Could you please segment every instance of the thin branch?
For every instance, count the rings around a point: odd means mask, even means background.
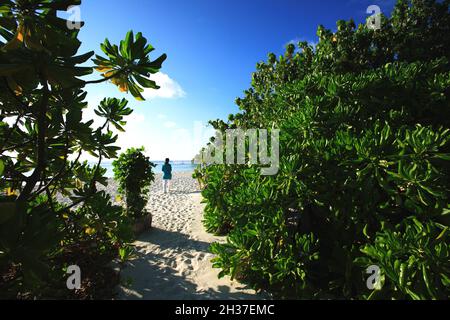
[[[96,180],[100,167],[102,160],[101,152],[100,154],[96,169],[94,173],[94,175],[90,183],[90,190],[89,194],[84,197],[81,198],[70,205],[56,212],[57,216],[63,212],[71,209],[79,204],[83,203],[95,194],[97,190],[96,191],[96,186],[97,180]]]
[[[14,125],[10,128],[0,149],[0,153],[4,153],[4,148],[7,142],[11,137],[13,133],[16,129],[23,115],[22,113],[19,113],[16,120]],[[12,89],[9,85],[5,78],[3,78],[6,86],[7,87],[9,92],[18,102],[22,107],[25,110],[29,108],[24,106],[27,106],[17,97]]]
[[[47,191],[50,186],[58,179],[59,179],[68,173],[72,171],[75,166],[78,162],[80,158],[82,153],[82,149],[80,148],[78,155],[76,159],[68,170],[65,170],[65,167],[61,168],[60,172],[51,179],[46,185],[42,187],[40,186],[38,191],[28,198],[28,202],[29,201],[39,195],[45,191]],[[100,155],[96,170],[93,177],[94,185],[91,185],[91,189],[95,187],[96,177],[98,174],[99,170],[102,160],[102,156]],[[108,125],[109,121],[108,118],[100,129],[101,131]],[[67,153],[65,156],[65,163],[67,160]],[[66,148],[68,143],[68,139],[66,139]],[[50,195],[52,196],[54,192],[51,192]]]
[[[67,128],[65,125],[65,152],[63,162],[64,162],[64,166],[62,166],[60,173],[65,169],[65,165],[68,159],[69,147],[69,138],[67,130]],[[79,155],[73,163],[71,167],[66,173],[72,171],[72,170],[78,161],[81,155],[82,151],[81,146],[80,148]],[[52,197],[55,191],[56,191],[56,187],[54,187],[51,193],[51,195]]]
[[[99,153],[99,160],[97,164],[96,170],[95,170],[93,178],[91,182],[91,189],[96,191],[96,185],[97,179],[96,179],[98,175],[100,168],[100,167],[102,160],[102,156],[100,151]]]
[[[16,129],[17,128],[20,121],[22,117],[22,115],[21,115],[19,116],[18,116],[13,126],[9,129],[7,134],[2,145],[0,149],[0,154],[1,154],[6,151],[5,150],[4,148],[6,144],[11,137],[13,133]]]
[[[84,202],[89,199],[89,198],[93,196],[94,193],[91,193],[86,196],[81,198],[78,200],[74,202],[70,205],[62,209],[55,212],[56,215],[59,215],[64,212],[71,209],[76,206]]]
[[[39,109],[37,122],[38,130],[37,153],[37,165],[33,173],[27,180],[25,187],[22,192],[16,200],[21,201],[28,199],[40,177],[42,172],[45,168],[46,164],[46,153],[47,149],[46,145],[47,125],[47,116],[46,116],[50,94],[47,82],[45,78],[41,74],[41,84],[43,87],[43,94]]]
[[[55,208],[52,198],[52,196],[49,189],[46,189],[47,198],[48,198],[47,200],[52,210],[52,212],[55,212]]]
[[[13,146],[7,147],[9,148],[5,148],[1,150],[0,149],[0,154],[4,154],[2,153],[7,152],[24,146],[30,143],[34,142],[35,139],[31,139],[29,140],[24,142]]]
[[[117,72],[107,77],[105,77],[102,79],[95,80],[91,81],[85,81],[85,85],[92,84],[97,84],[102,83],[106,81],[110,80],[129,71],[128,68],[126,68],[124,69],[118,70]]]
[[[78,155],[77,157],[68,170],[63,170],[66,168],[62,168],[59,173],[52,178],[45,186],[40,189],[34,194],[32,198],[36,197],[50,187],[52,183],[56,180],[60,178],[69,172],[72,171],[75,166],[78,162],[81,156],[82,152],[82,150],[80,150]]]
[[[110,80],[125,73],[129,72],[129,69],[127,68],[119,70],[117,72],[107,77],[106,77],[96,80],[87,81],[83,81],[82,85],[75,85],[70,87],[64,88],[62,89],[67,90],[80,89],[86,85],[95,84],[99,84]]]

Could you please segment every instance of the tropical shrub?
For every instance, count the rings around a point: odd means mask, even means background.
[[[65,268],[71,264],[81,264],[85,275],[101,276],[104,266],[120,253],[124,256],[131,233],[130,221],[121,208],[112,205],[108,196],[98,190],[99,184],[106,185],[105,171],[101,166],[103,160],[115,158],[120,148],[114,145],[118,138],[111,127],[122,132],[126,116],[132,112],[126,100],[104,99],[95,113],[104,119],[103,125],[96,127],[93,120],[83,118],[87,95],[86,86],[110,81],[123,92],[129,92],[140,101],[145,88],[159,88],[149,77],[160,70],[166,54],[151,62],[149,55],[153,48],[142,35],[130,31],[119,45],[113,45],[106,39],[101,48],[106,58],[96,54],[93,67],[85,64],[95,52],[78,53],[81,43],[78,38],[79,29],[67,28],[73,24],[61,18],[59,12],[73,5],[80,5],[80,0],[60,1],[56,0],[1,1],[0,9],[0,189],[5,191],[0,194],[0,293],[2,297],[15,298],[51,297],[68,295],[65,285]],[[80,162],[81,157],[88,154],[97,160],[93,166]],[[85,284],[86,291],[78,292],[83,298],[92,298],[98,291],[89,292],[89,284]],[[83,80],[84,76],[91,74],[95,70],[101,72],[100,80]]]
[[[132,218],[136,219],[144,217],[147,213],[145,209],[148,201],[148,196],[149,188],[155,179],[155,175],[152,170],[156,165],[151,162],[144,154],[145,149],[143,147],[138,149],[134,148],[129,149],[124,153],[120,155],[118,159],[113,162],[115,179],[119,184],[119,191],[125,198],[127,215]]]
[[[261,176],[257,167],[250,165],[213,165],[199,167],[198,172],[207,185],[202,193],[206,204],[205,225],[211,232],[224,231],[229,235],[227,243],[213,245],[212,250],[217,256],[214,261],[215,266],[222,269],[221,275],[228,274],[257,288],[269,290],[280,298],[411,299],[448,299],[450,295],[450,265],[448,228],[450,224],[450,36],[450,1],[399,0],[390,18],[383,16],[380,30],[372,30],[363,25],[356,27],[353,21],[338,21],[336,33],[319,26],[319,43],[314,47],[304,42],[288,46],[285,55],[280,57],[270,54],[268,61],[259,63],[252,79],[252,87],[245,92],[245,97],[235,100],[242,112],[230,116],[227,122],[219,120],[210,122],[218,130],[223,131],[229,128],[280,128],[280,170],[276,176]],[[367,267],[377,265],[381,271],[382,289],[372,292],[367,285]]]

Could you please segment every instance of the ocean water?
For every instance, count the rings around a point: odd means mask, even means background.
[[[196,165],[192,164],[191,161],[171,161],[172,168],[174,173],[179,172],[193,172],[196,167]],[[112,162],[102,162],[102,167],[106,169],[107,169],[106,177],[111,178],[114,176]],[[157,174],[163,173],[162,172],[162,166],[164,163],[164,161],[151,161],[158,166],[153,169],[153,171]]]

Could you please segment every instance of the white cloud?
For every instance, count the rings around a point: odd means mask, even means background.
[[[160,89],[157,90],[153,89],[146,89],[142,94],[145,99],[163,98],[167,99],[182,98],[186,96],[186,92],[182,88],[176,81],[172,79],[166,74],[160,72],[153,75],[149,78],[156,82]]]
[[[134,111],[131,115],[124,118],[125,121],[136,124],[137,123],[144,123],[145,121],[145,116],[142,114],[134,113]]]
[[[168,121],[164,123],[164,127],[169,128],[169,129],[177,127],[177,124],[175,122],[171,121]]]
[[[167,115],[163,114],[158,114],[157,117],[158,119],[162,120],[167,118]]]

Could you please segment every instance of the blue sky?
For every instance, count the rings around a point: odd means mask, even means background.
[[[211,134],[201,127],[198,123],[206,124],[208,120],[220,118],[226,119],[229,114],[239,111],[234,102],[236,97],[241,96],[243,91],[249,88],[251,76],[258,61],[265,60],[269,51],[282,55],[286,44],[293,40],[317,41],[316,32],[318,24],[334,30],[336,20],[353,18],[357,23],[364,22],[367,16],[366,10],[369,5],[378,5],[384,13],[390,14],[394,0],[345,0],[341,1],[265,0],[129,0],[125,1],[111,0],[82,0],[81,17],[86,23],[79,36],[83,42],[82,53],[91,50],[101,53],[99,45],[106,38],[117,45],[125,36],[128,30],[140,31],[156,49],[152,54],[153,59],[165,52],[168,56],[160,74],[154,79],[163,87],[157,92],[147,92],[148,101],[138,102],[130,95],[122,94],[111,84],[87,87],[90,106],[86,116],[93,116],[92,108],[104,97],[126,97],[135,111],[129,119],[126,133],[120,135],[119,145],[124,148],[135,146],[145,146],[150,157],[155,160],[167,157],[178,160],[190,160]]]

